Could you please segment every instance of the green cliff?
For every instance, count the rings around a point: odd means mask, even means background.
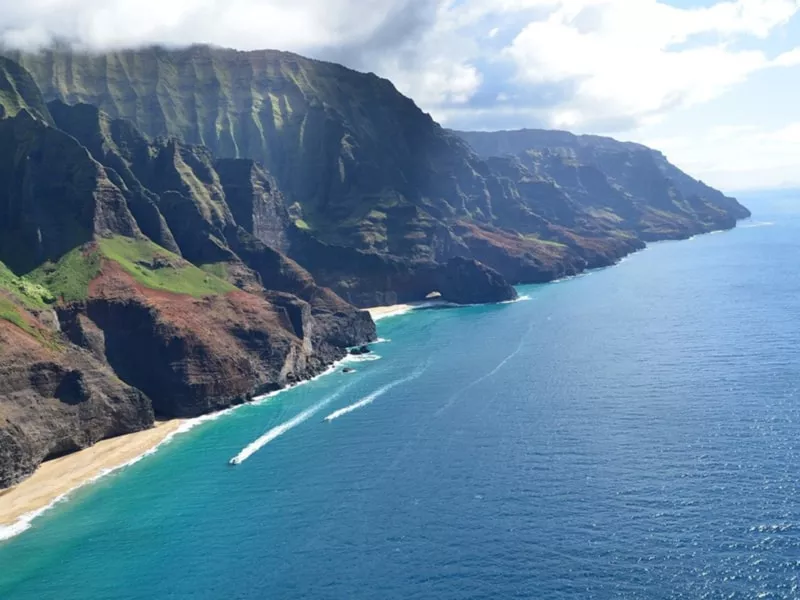
[[[148,137],[173,136],[191,145],[203,144],[216,159],[246,158],[259,162],[275,179],[292,226],[280,240],[280,246],[322,282],[352,301],[363,305],[417,294],[413,275],[394,277],[396,270],[411,272],[458,258],[478,259],[513,282],[545,281],[614,262],[652,239],[675,238],[734,225],[747,212],[737,202],[692,180],[650,150],[619,150],[620,144],[604,138],[583,138],[578,150],[557,131],[537,145],[472,149],[458,134],[444,130],[384,78],[278,51],[243,52],[197,45],[185,49],[146,48],[94,55],[60,49],[34,54],[11,53],[29,69],[49,100],[95,105],[113,117],[127,118]],[[319,245],[352,258],[351,270],[321,266]],[[273,244],[275,230],[261,240]],[[480,145],[474,136],[464,134],[468,142]]]
[[[37,93],[20,93],[32,84],[20,69],[8,68],[6,106],[0,122],[0,489],[12,485],[33,471],[41,461],[83,448],[102,439],[150,427],[156,417],[192,417],[243,402],[255,395],[313,376],[344,355],[347,347],[374,339],[375,329],[370,317],[318,285],[303,268],[238,225],[235,213],[250,230],[280,208],[266,189],[268,177],[249,160],[223,164],[221,176],[209,151],[170,139],[148,140],[128,122],[113,119],[91,106],[44,105]],[[227,189],[235,198],[235,211],[227,204]]]

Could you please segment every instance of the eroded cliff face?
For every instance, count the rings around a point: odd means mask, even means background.
[[[154,423],[154,413],[150,400],[139,390],[121,381],[105,361],[63,341],[55,332],[44,325],[30,312],[18,307],[16,314],[24,323],[24,328],[8,320],[0,319],[0,489],[13,485],[34,471],[42,461],[85,448],[103,439],[148,428]],[[0,297],[3,312],[7,317],[9,308],[6,297]]]
[[[0,121],[0,371],[0,488],[12,485],[33,471],[42,460],[84,448],[102,439],[151,427],[155,417],[192,417],[245,402],[254,396],[314,376],[345,355],[346,347],[374,340],[376,327],[369,316],[317,284],[302,267],[240,226],[237,218],[277,247],[289,227],[281,197],[269,175],[251,161],[215,161],[208,150],[170,139],[149,141],[127,122],[109,118],[94,107],[53,104],[34,115],[35,96],[15,100],[19,110]]]
[[[679,238],[730,226],[748,214],[738,203],[675,169],[663,156],[644,147],[596,137],[578,137],[560,132],[539,132],[536,140],[514,132],[500,132],[496,138],[445,131],[385,79],[276,50],[245,52],[202,46],[180,49],[149,48],[93,55],[62,49],[35,54],[11,53],[30,69],[48,99],[96,105],[113,117],[125,117],[149,136],[172,136],[189,144],[204,144],[216,159],[247,158],[262,164],[285,199],[284,209],[273,213],[340,255],[353,256],[357,267],[349,272],[320,264],[291,228],[258,225],[243,216],[238,223],[263,242],[285,252],[336,291],[362,304],[372,304],[384,297],[408,297],[428,280],[396,275],[423,272],[457,257],[478,260],[513,283],[542,281],[611,263],[650,240]],[[250,185],[274,200],[273,183],[253,171]],[[146,110],[134,99],[144,97],[154,100]],[[223,181],[233,198],[237,191]],[[227,172],[236,162],[218,168]]]
[[[646,240],[684,237],[717,228],[735,227],[736,220],[750,217],[750,212],[735,200],[691,177],[670,163],[662,153],[640,144],[619,141],[601,136],[578,136],[567,132],[540,130],[519,130],[496,132],[454,132],[470,144],[480,156],[496,164],[510,162],[516,165],[516,173],[505,172],[506,177],[550,184],[557,187],[578,205],[599,214],[601,222],[611,216],[616,218],[615,230],[630,231]]]

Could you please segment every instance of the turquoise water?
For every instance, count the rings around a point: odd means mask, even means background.
[[[521,288],[530,300],[507,305],[423,311],[379,322],[380,335],[392,341],[374,346],[382,360],[355,363],[355,375],[334,374],[198,427],[148,458],[81,491],[40,518],[24,534],[0,544],[0,599],[171,599],[583,598],[800,598],[800,352],[800,206],[787,199],[751,203],[756,217],[736,231],[654,246],[616,267],[557,284]],[[246,459],[235,468],[227,463],[237,455]]]

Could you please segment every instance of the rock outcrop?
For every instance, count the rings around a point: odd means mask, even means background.
[[[192,417],[238,404],[258,395],[316,375],[345,354],[347,347],[375,339],[375,327],[370,317],[316,283],[311,275],[277,248],[260,241],[236,220],[279,247],[289,225],[279,191],[267,173],[250,160],[215,161],[207,150],[172,139],[149,140],[126,121],[111,119],[93,106],[52,103],[49,108],[31,94],[4,105],[19,107],[0,120],[0,371],[0,488],[15,484],[46,459],[84,448],[102,439],[151,427],[156,417]],[[25,80],[5,89],[24,89]]]

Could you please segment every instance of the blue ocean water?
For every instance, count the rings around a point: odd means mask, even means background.
[[[80,599],[389,599],[544,598],[548,599],[799,598],[800,590],[800,199],[751,200],[756,217],[736,230],[682,242],[657,244],[615,267],[563,282],[520,289],[531,299],[513,304],[417,312],[379,322],[379,333],[390,341],[373,347],[382,360],[354,363],[355,375],[333,374],[200,426],[148,458],[81,491],[34,522],[29,531],[0,545],[0,598],[6,600]]]

